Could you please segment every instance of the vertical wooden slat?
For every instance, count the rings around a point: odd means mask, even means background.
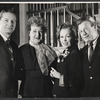
[[[57,3],[57,7],[59,7],[59,3]]]
[[[57,8],[57,4],[56,2],[56,6]]]
[[[50,16],[51,14],[50,19],[50,24],[51,22],[50,26],[51,30],[50,28],[51,32],[51,37],[50,42],[51,40],[51,46],[53,46],[53,13],[54,12],[50,11]]]
[[[34,4],[34,12],[36,9],[36,4]]]
[[[48,8],[50,8],[50,4],[48,4]]]
[[[50,9],[52,7],[51,3],[50,5]]]
[[[36,4],[33,4],[33,11],[37,10],[36,9]],[[33,16],[34,18],[34,13],[32,14]]]
[[[59,26],[59,10],[57,10],[57,26]],[[57,47],[60,47],[60,44],[58,40],[57,43]]]
[[[58,4],[58,8],[60,6],[59,2]]]
[[[98,3],[98,14],[100,14],[100,3]]]
[[[39,17],[41,17],[41,14],[39,12]]]
[[[31,11],[33,11],[33,4],[31,4],[30,7],[31,7]]]
[[[38,10],[38,4],[36,4],[36,10]]]
[[[75,10],[78,10],[78,4],[75,4]]]
[[[44,41],[46,45],[47,43],[47,33],[45,33],[45,41]],[[44,18],[47,22],[46,17],[46,12],[44,12]]]
[[[50,45],[50,12],[46,12],[46,17],[48,29],[47,30],[47,44]]]
[[[49,6],[47,3],[47,8],[48,10]]]
[[[71,14],[71,19],[70,20],[72,25],[72,19],[73,21],[72,16]]]
[[[36,9],[36,4],[33,4],[33,11],[37,10]],[[34,18],[34,13],[32,14],[33,16]]]
[[[33,3],[33,11],[35,11],[35,7]]]
[[[92,2],[92,16],[94,16],[94,4]]]
[[[65,22],[65,18],[66,16],[65,15],[66,11],[64,7],[64,24]]]
[[[86,15],[88,15],[88,3],[86,3]]]
[[[76,4],[73,4],[73,10],[76,10]]]
[[[57,10],[57,27],[59,24],[59,10]]]
[[[39,4],[39,10],[41,10],[41,4]]]
[[[44,12],[44,18],[46,21],[46,12]]]
[[[45,4],[43,4],[43,9],[45,9]]]

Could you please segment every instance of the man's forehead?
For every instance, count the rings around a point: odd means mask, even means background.
[[[16,17],[13,13],[7,12],[5,12],[2,14],[2,18],[11,18],[16,19]]]
[[[85,27],[91,26],[91,23],[88,21],[84,21],[80,24],[79,25],[78,27],[80,27],[78,28]]]
[[[91,25],[90,21],[84,21],[80,24],[81,26],[81,24],[86,26]]]

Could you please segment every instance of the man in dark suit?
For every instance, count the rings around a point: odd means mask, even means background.
[[[15,64],[16,54],[17,51],[16,50],[18,49],[17,44],[10,39],[11,34],[14,32],[16,25],[16,17],[14,13],[12,13],[14,12],[10,10],[6,11],[2,10],[0,14],[0,98],[8,98],[17,97],[17,82],[14,75],[14,68]]]
[[[84,87],[81,94],[82,94],[82,97],[100,97],[100,38],[99,34],[97,30],[97,25],[95,21],[92,17],[87,17],[89,18],[83,18],[78,21],[78,32],[82,39],[87,45],[82,49],[83,64],[84,74]]]

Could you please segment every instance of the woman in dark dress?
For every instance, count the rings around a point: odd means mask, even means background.
[[[40,17],[31,17],[28,21],[27,27],[29,31],[29,36],[30,38],[29,43],[28,43],[24,45],[19,48],[18,57],[16,64],[16,68],[17,72],[15,72],[20,74],[17,74],[17,78],[22,81],[21,84],[19,94],[24,98],[29,97],[27,98],[40,97],[52,97],[52,87],[53,85],[51,81],[50,72],[50,65],[54,66],[53,65],[55,61],[56,55],[56,54],[51,48],[43,43],[44,38],[44,34],[46,31],[46,24],[45,20]]]
[[[58,38],[59,39],[61,44],[64,49],[63,52],[58,55],[59,57],[58,56],[58,61],[57,70],[55,70],[55,69],[51,67],[52,71],[51,69],[50,76],[57,79],[55,81],[54,84],[53,93],[54,97],[79,97],[80,95],[81,86],[82,80],[82,68],[80,55],[77,45],[77,38],[76,40],[77,34],[76,35],[75,31],[73,26],[67,23],[63,23],[65,24],[61,24],[58,29],[59,29],[59,33]]]

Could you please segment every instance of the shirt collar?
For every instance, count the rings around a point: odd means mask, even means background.
[[[99,34],[93,42],[92,41],[93,45],[97,43],[97,38],[98,40]]]
[[[2,37],[5,42],[8,40],[10,39],[8,39],[0,32],[1,37]]]

